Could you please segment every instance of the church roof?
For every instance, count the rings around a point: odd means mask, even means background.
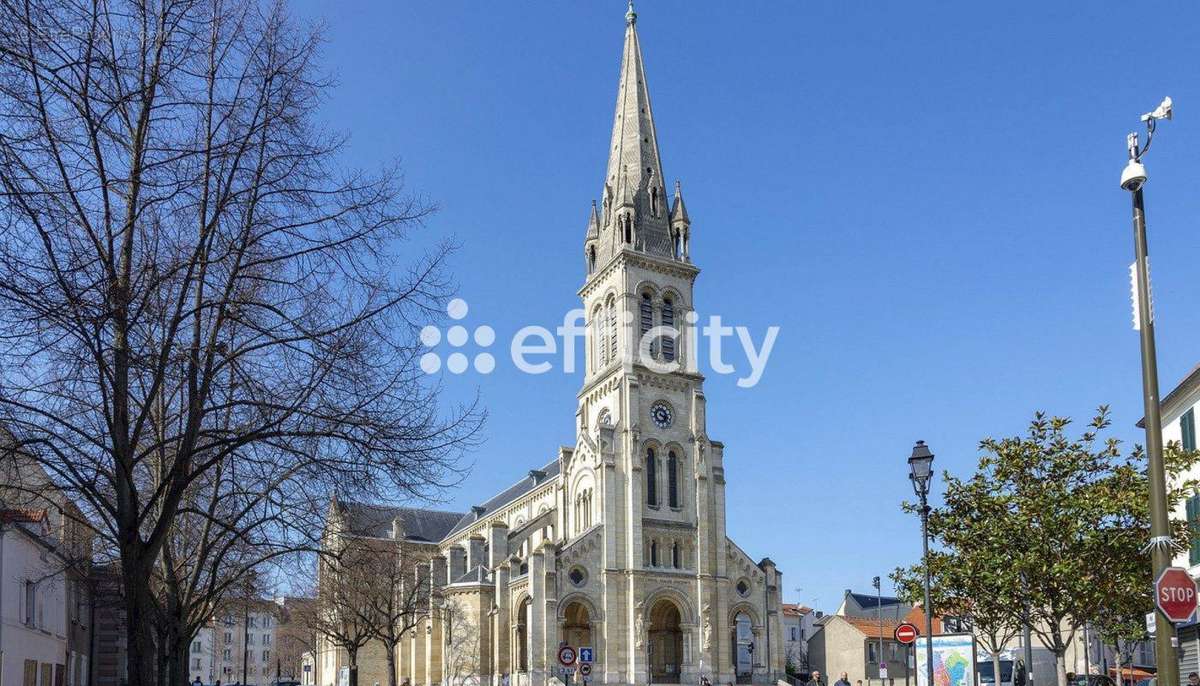
[[[485,584],[489,582],[489,577],[487,569],[483,566],[479,565],[458,578],[453,580],[452,583],[470,583]]]
[[[550,480],[558,476],[560,469],[558,460],[554,459],[538,470],[533,470],[524,478],[482,504],[472,508],[472,512],[462,516],[455,526],[446,534],[450,535],[462,531],[483,517],[491,514]]]
[[[345,516],[349,532],[355,535],[379,538],[390,538],[392,534],[392,524],[395,519],[400,519],[407,540],[423,542],[440,542],[463,516],[462,513],[436,510],[339,501],[338,505],[340,513]]]

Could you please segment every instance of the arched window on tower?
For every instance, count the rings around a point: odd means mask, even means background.
[[[673,328],[675,323],[674,318],[674,311],[672,299],[668,297],[664,299],[661,315],[661,325],[665,328]],[[661,348],[664,359],[668,361],[675,361],[675,339],[671,334],[667,333],[662,337]]]
[[[653,327],[653,309],[651,297],[650,293],[643,293],[639,305],[639,330],[640,332],[637,351],[640,356],[642,353],[646,336]],[[650,353],[652,357],[654,353],[654,346],[652,341],[650,344]]]
[[[607,352],[608,348],[607,339],[607,328],[603,309],[597,307],[593,312],[592,326],[593,326],[593,371],[598,370],[607,365]]]
[[[680,502],[678,486],[678,460],[674,451],[670,451],[668,457],[667,465],[668,475],[668,492],[669,506],[672,508],[680,508]]]
[[[649,507],[655,508],[658,506],[657,493],[657,464],[655,452],[653,448],[648,448],[646,459],[646,502]]]
[[[657,567],[659,563],[658,556],[658,548],[657,541],[652,541],[650,547],[650,563],[652,567]]]
[[[607,306],[608,342],[609,348],[608,353],[607,362],[611,363],[617,360],[618,335],[617,332],[617,319],[616,308],[614,300],[609,299]]]
[[[674,542],[672,546],[671,556],[672,558],[672,566],[676,569],[681,568],[680,548],[678,542]]]
[[[594,272],[596,264],[596,247],[593,245],[588,247],[587,256],[587,267],[589,276]]]
[[[630,215],[624,215],[623,219],[624,233],[624,242],[628,244],[632,242],[632,223]]]

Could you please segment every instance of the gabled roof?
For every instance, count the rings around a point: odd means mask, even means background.
[[[813,612],[813,609],[803,605],[797,604],[790,604],[784,603],[782,607],[783,614],[795,616],[804,616]]]
[[[378,538],[390,538],[392,534],[392,522],[399,517],[405,534],[405,540],[436,543],[444,539],[456,522],[463,517],[462,513],[419,508],[397,507],[382,505],[338,501],[339,510],[345,517],[350,534]]]
[[[1160,409],[1170,409],[1174,403],[1192,390],[1200,386],[1200,363],[1192,369],[1184,379],[1161,400],[1160,405]],[[1135,425],[1139,428],[1145,428],[1145,417],[1141,417]]]
[[[481,505],[473,506],[472,512],[461,516],[458,522],[448,531],[447,536],[456,533],[465,529],[482,518],[495,512],[538,487],[557,477],[560,471],[559,462],[556,458],[539,469],[530,471],[529,475],[490,499]]]

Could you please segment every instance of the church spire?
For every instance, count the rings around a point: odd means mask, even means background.
[[[669,231],[669,212],[656,133],[637,30],[637,15],[630,1],[626,15],[626,27],[617,98],[607,167],[602,195],[601,222],[605,230],[597,246],[601,262],[624,249],[632,249],[663,257],[672,257],[672,246]]]

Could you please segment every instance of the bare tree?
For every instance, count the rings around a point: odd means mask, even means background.
[[[441,271],[444,246],[403,261],[395,250],[431,207],[404,194],[396,168],[373,174],[339,169],[337,158],[343,139],[323,133],[313,117],[329,85],[316,69],[318,35],[295,25],[279,7],[211,0],[0,0],[0,418],[16,439],[0,456],[34,454],[56,485],[78,503],[121,568],[131,686],[144,686],[163,676],[154,656],[165,650],[169,670],[184,670],[187,627],[247,571],[288,551],[314,549],[320,511],[332,493],[421,496],[456,479],[457,451],[472,439],[482,417],[471,406],[445,415],[416,365],[415,326],[436,312],[448,289]],[[167,616],[178,626],[161,634]]]
[[[379,621],[373,617],[373,577],[377,570],[381,558],[378,549],[363,545],[350,545],[342,548],[334,555],[322,558],[319,562],[320,571],[318,575],[316,600],[298,621],[304,622],[321,642],[336,650],[344,650],[347,655],[350,686],[358,686],[358,652],[376,637],[375,628]]]
[[[429,559],[437,550],[429,550],[430,546],[401,541],[392,542],[362,539],[369,547],[362,562],[370,571],[365,600],[367,604],[365,615],[373,638],[384,646],[386,653],[389,686],[397,686],[396,648],[408,633],[429,617],[431,596]]]

